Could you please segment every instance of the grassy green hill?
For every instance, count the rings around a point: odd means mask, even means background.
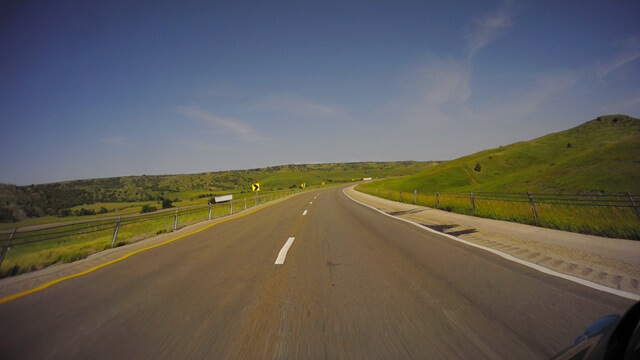
[[[407,191],[417,190],[426,193],[441,191],[512,192],[543,192],[585,194],[640,193],[640,120],[624,115],[610,115],[599,117],[574,128],[527,141],[520,142],[483,151],[427,168],[417,174],[405,177],[385,180],[365,185],[365,187],[379,187]]]
[[[175,206],[206,204],[211,196],[232,193],[238,198],[252,195],[250,189],[251,183],[260,182],[262,193],[293,188],[304,182],[309,186],[347,182],[364,177],[376,177],[410,175],[431,166],[433,162],[375,162],[283,165],[264,168],[191,174],[169,175],[150,175],[78,180],[27,186],[20,186],[0,184],[0,221],[5,223],[0,228],[29,225],[37,223],[72,220],[81,216],[118,215],[139,212],[144,204],[157,204],[164,199],[171,199]],[[105,214],[92,215],[102,210]]]

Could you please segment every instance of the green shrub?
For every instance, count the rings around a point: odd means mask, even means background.
[[[173,207],[173,203],[172,200],[168,199],[164,199],[162,202],[162,209],[172,208]]]
[[[157,211],[157,208],[154,206],[149,205],[147,204],[148,205],[143,205],[143,206],[140,213],[148,213]]]

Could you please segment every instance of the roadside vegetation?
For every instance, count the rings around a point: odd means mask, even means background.
[[[640,120],[623,115],[610,115],[600,117],[574,128],[535,139],[483,151],[430,167],[414,175],[391,178],[360,185],[356,188],[363,192],[400,201],[400,191],[404,194],[402,198],[404,202],[413,202],[415,189],[420,194],[416,199],[418,204],[436,208],[436,192],[440,192],[438,208],[459,213],[536,225],[551,228],[596,235],[640,240],[640,222],[627,193],[640,205]],[[526,192],[552,197],[560,195],[562,199],[567,199],[567,195],[577,195],[582,197],[572,202],[552,201],[537,204],[538,222],[534,218]],[[519,194],[519,201],[509,201],[491,194]],[[475,193],[475,211],[470,202],[470,192]],[[614,194],[624,195],[619,197],[606,197]],[[584,199],[591,199],[590,206]],[[604,199],[614,199],[607,203]]]
[[[256,169],[215,172],[195,174],[167,175],[149,175],[68,181],[48,184],[21,186],[0,184],[0,229],[4,229],[56,222],[86,220],[140,213],[144,206],[147,211],[152,207],[159,209],[169,200],[174,207],[183,207],[206,203],[213,196],[224,194],[234,194],[234,198],[253,196],[250,189],[251,183],[260,182],[263,191],[275,191],[296,188],[303,182],[312,185],[343,183],[364,177],[382,177],[414,174],[432,165],[434,162],[407,162],[377,162],[285,165]]]

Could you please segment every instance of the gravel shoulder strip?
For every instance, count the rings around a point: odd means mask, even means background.
[[[481,218],[447,212],[427,207],[391,201],[356,191],[352,186],[345,190],[349,195],[384,212],[419,223],[436,230],[471,242],[498,250],[518,258],[550,269],[561,273],[574,276],[613,288],[633,293],[640,294],[640,241],[607,238],[568,232],[497,220]]]

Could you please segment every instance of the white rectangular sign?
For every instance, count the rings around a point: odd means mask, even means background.
[[[223,202],[232,201],[232,196],[234,195],[224,195],[222,196],[218,196],[214,197],[214,203],[219,203]]]

